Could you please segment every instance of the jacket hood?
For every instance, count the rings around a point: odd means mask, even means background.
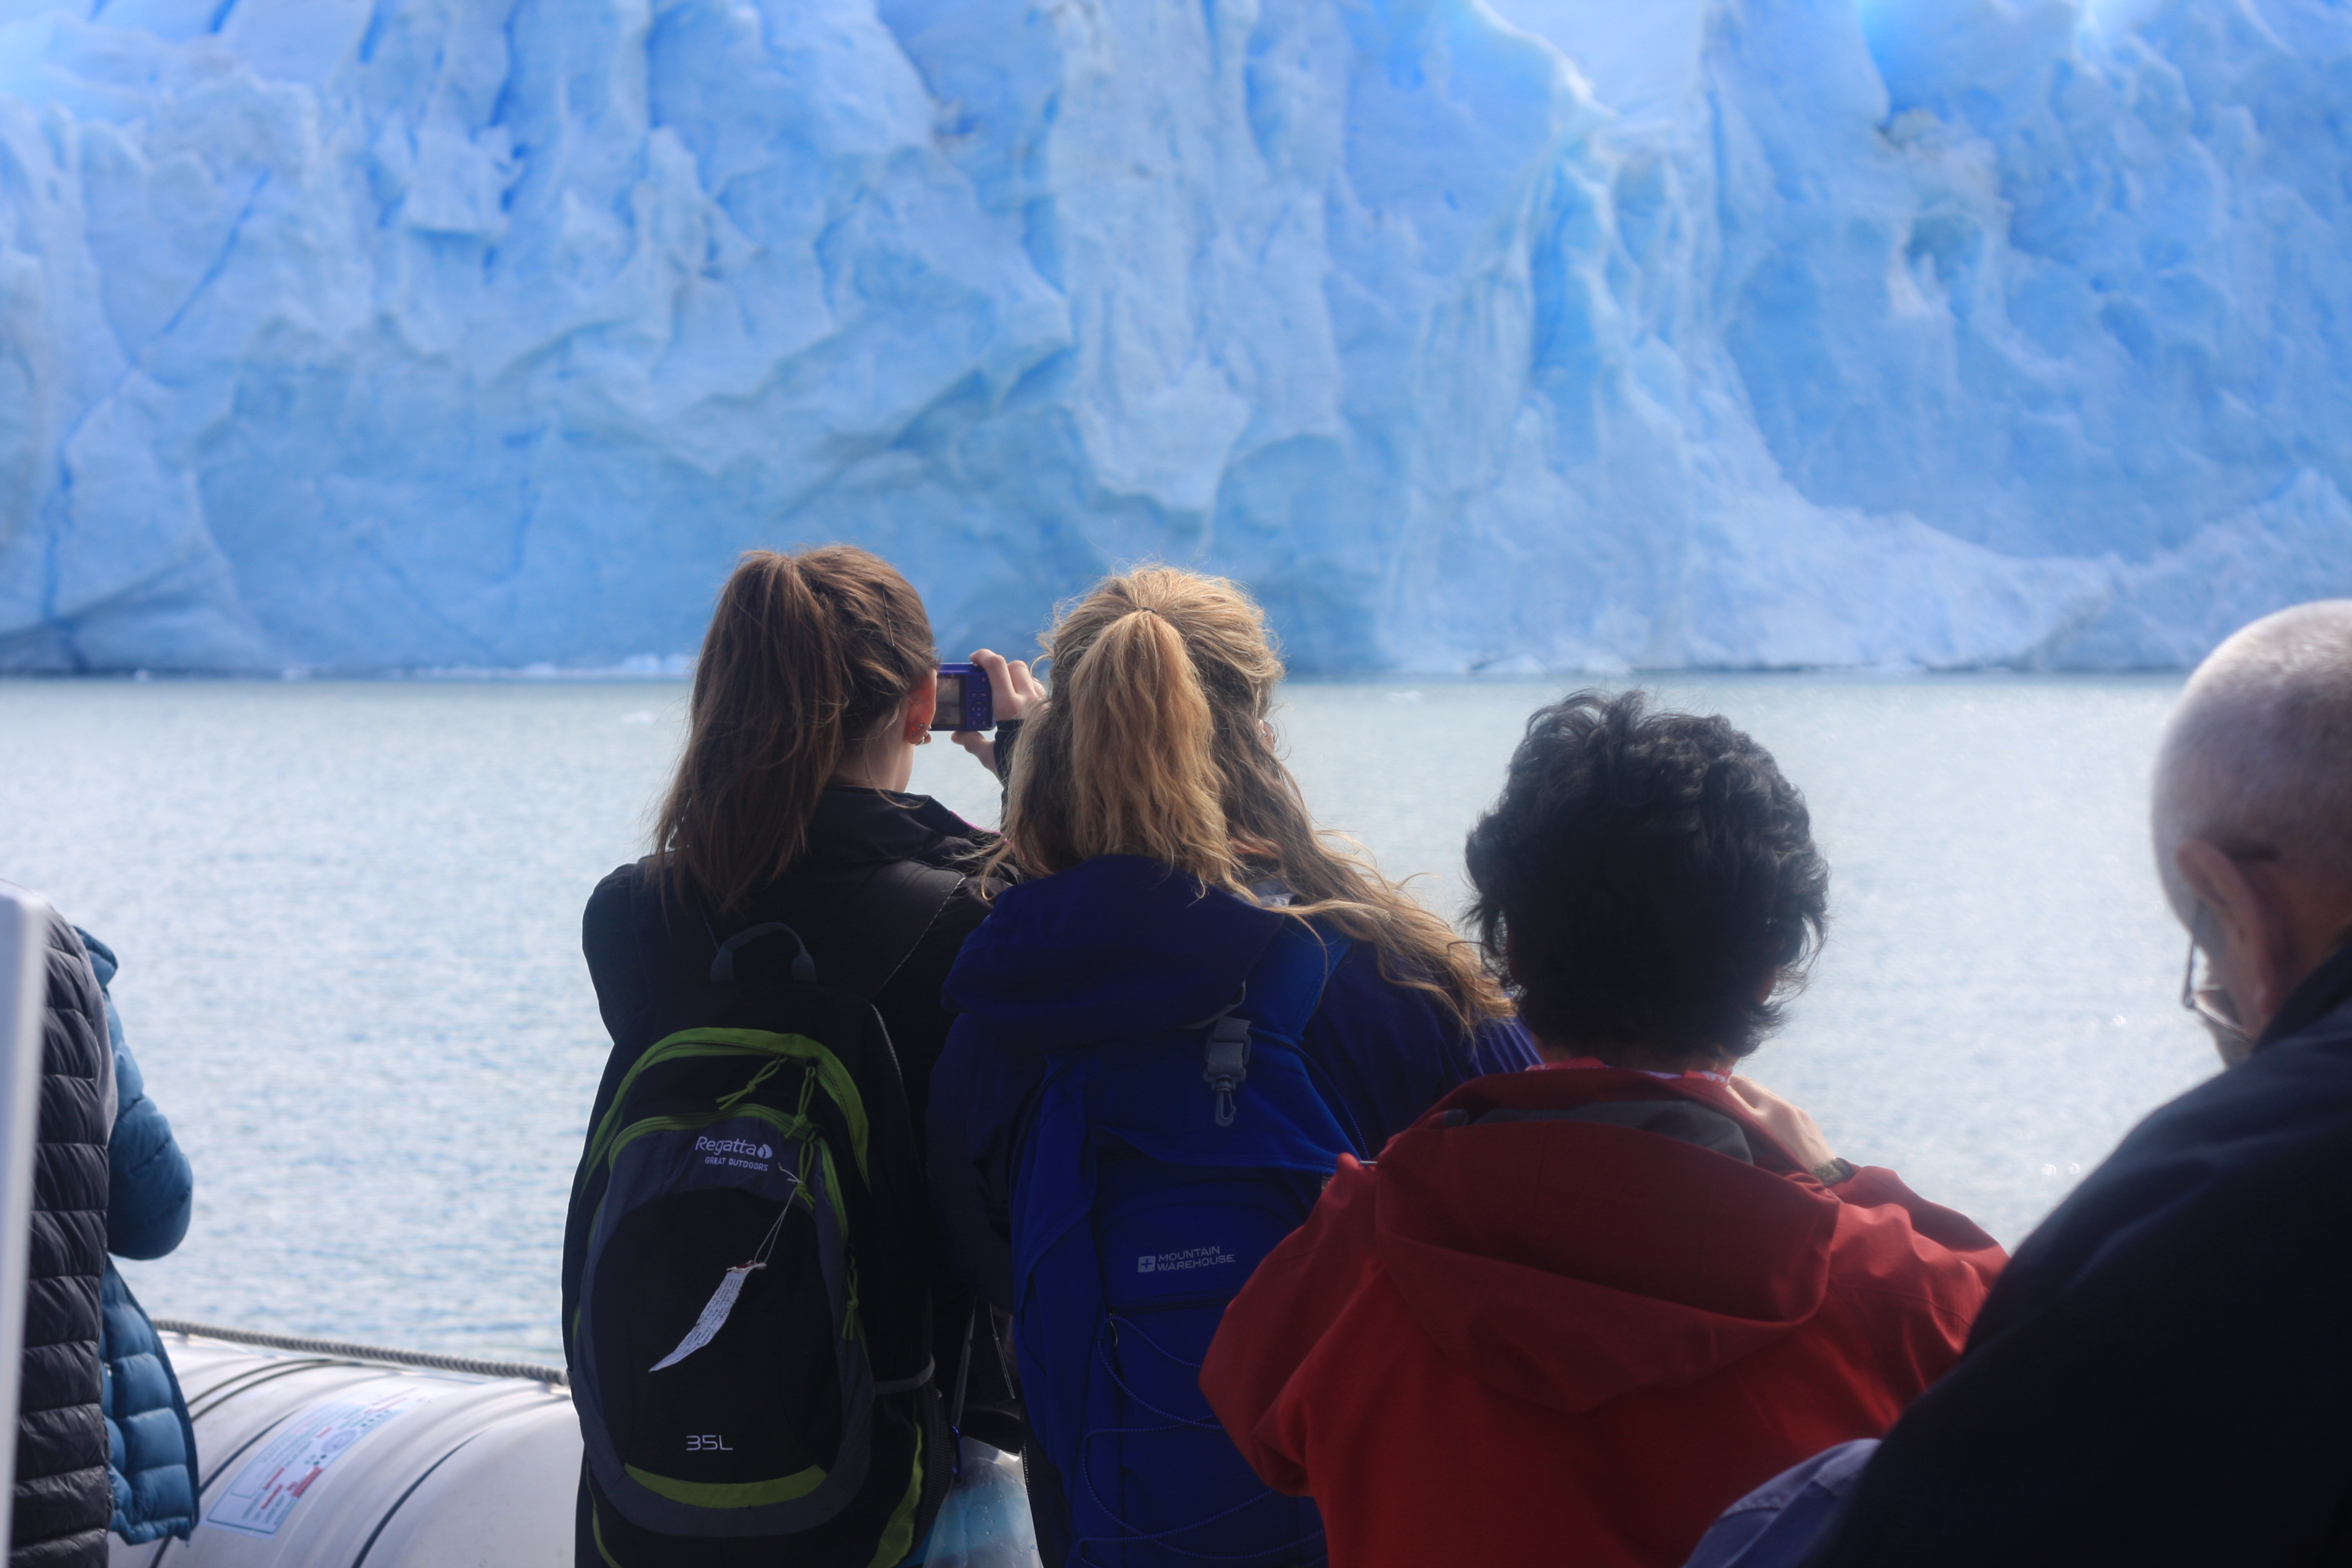
[[[1840,1201],[1808,1178],[1790,1179],[1797,1165],[1728,1089],[1699,1079],[1662,1079],[1615,1068],[1551,1068],[1493,1077],[1468,1083],[1389,1145],[1376,1166],[1378,1258],[1416,1320],[1450,1360],[1497,1391],[1575,1414],[1641,1387],[1685,1385],[1792,1331],[1812,1317],[1826,1293]],[[1619,1111],[1638,1103],[1680,1100],[1716,1115],[1682,1118],[1684,1122],[1736,1123],[1756,1163],[1673,1135],[1641,1130]],[[1549,1120],[1580,1107],[1603,1107],[1601,1117]]]
[[[989,919],[967,940],[946,984],[949,1005],[993,1025],[1011,1045],[1041,1051],[1074,1048],[1117,1036],[1192,1025],[1229,1005],[1286,917],[1149,859],[1107,855],[1000,894]]]

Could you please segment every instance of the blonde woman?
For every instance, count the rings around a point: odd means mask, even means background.
[[[958,1017],[938,1070],[930,1108],[933,1206],[950,1262],[982,1297],[1014,1315],[1032,1437],[1025,1458],[1044,1561],[1141,1568],[1203,1562],[1264,1568],[1320,1556],[1312,1505],[1268,1493],[1251,1477],[1199,1395],[1196,1369],[1223,1302],[1304,1210],[1342,1152],[1368,1159],[1437,1100],[1473,1076],[1533,1065],[1533,1049],[1474,948],[1314,823],[1275,746],[1268,712],[1283,670],[1257,605],[1231,582],[1155,567],[1108,579],[1068,610],[1049,636],[1051,696],[1031,713],[1011,764],[1003,849],[1024,875],[965,945],[946,986]],[[1059,1123],[1080,1083],[1114,1095],[1120,1083],[1156,1086],[1078,1130]],[[1224,1016],[1253,1018],[1255,1057],[1234,1038],[1221,1063],[1211,1037]],[[1072,1237],[1097,1261],[1068,1267]]]

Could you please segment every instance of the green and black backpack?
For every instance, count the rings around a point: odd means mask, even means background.
[[[624,1568],[791,1563],[797,1568],[890,1568],[923,1538],[949,1484],[952,1450],[931,1365],[926,1194],[897,1060],[868,997],[826,984],[793,929],[771,921],[719,942],[707,985],[675,999],[660,1022],[665,1031],[630,1067],[590,1138],[572,1195],[574,1220],[585,1215],[584,1251],[568,1337],[589,1479],[586,1522],[604,1562]],[[896,868],[917,906],[937,910],[954,875],[914,865]]]

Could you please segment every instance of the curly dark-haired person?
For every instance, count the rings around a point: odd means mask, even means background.
[[[1532,716],[1500,799],[1469,837],[1480,940],[1514,990],[1545,1065],[1470,1081],[1389,1143],[1374,1167],[1345,1159],[1309,1222],[1272,1253],[1228,1310],[1202,1377],[1218,1415],[1262,1479],[1319,1501],[1334,1568],[1539,1562],[1612,1568],[1679,1564],[1720,1509],[1790,1463],[1837,1441],[1878,1434],[1954,1361],[2003,1254],[1964,1217],[1917,1198],[1890,1172],[1836,1160],[1808,1116],[1731,1071],[1780,1019],[1775,1000],[1799,983],[1825,928],[1828,877],[1802,799],[1765,751],[1723,719],[1649,710],[1641,695],[1580,692]]]

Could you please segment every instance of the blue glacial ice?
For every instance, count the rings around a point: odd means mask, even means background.
[[[594,666],[688,650],[735,551],[844,537],[883,551],[917,579],[950,649],[1020,641],[1058,598],[1111,565],[1154,556],[1238,575],[1260,591],[1299,667],[1600,671],[1685,666],[2177,665],[2252,615],[2352,583],[2352,12],[2336,0],[0,0],[0,668]]]

